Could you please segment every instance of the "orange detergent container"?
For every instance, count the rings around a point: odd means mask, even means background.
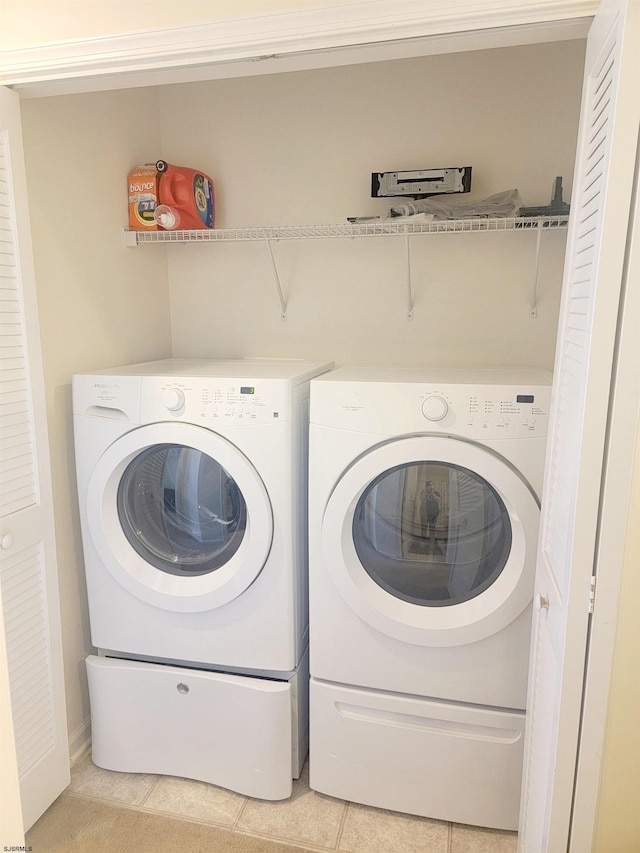
[[[132,168],[128,176],[129,228],[133,230],[143,230],[154,231],[158,230],[155,214],[158,202],[157,195],[157,173],[155,165],[153,163]]]
[[[210,177],[199,171],[189,168],[172,165],[160,159],[155,165],[158,176],[158,187],[157,191],[158,203],[155,212],[155,220],[159,228],[164,230],[189,229],[205,229],[214,227],[215,204],[214,185]]]

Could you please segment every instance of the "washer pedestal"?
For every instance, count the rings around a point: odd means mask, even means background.
[[[92,726],[92,757],[95,764],[105,769],[127,772],[161,774],[190,778],[217,785],[251,797],[272,800],[288,799],[292,792],[292,777],[298,777],[307,749],[305,719],[299,719],[299,712],[306,704],[301,693],[306,691],[307,673],[297,670],[289,681],[280,681],[127,660],[90,656],[87,660]]]

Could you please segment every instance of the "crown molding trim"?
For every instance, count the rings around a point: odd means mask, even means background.
[[[341,6],[226,20],[194,26],[160,29],[64,42],[0,52],[0,84],[25,90],[44,83],[57,83],[62,90],[77,91],[71,81],[84,81],[85,90],[154,83],[153,75],[159,73],[165,83],[170,72],[182,72],[182,80],[262,73],[265,60],[290,61],[268,71],[278,71],[337,64],[378,59],[382,48],[389,48],[391,56],[434,52],[421,42],[463,38],[471,46],[452,49],[475,49],[474,42],[483,45],[483,35],[506,28],[515,34],[513,43],[523,43],[523,32],[530,30],[533,41],[584,37],[599,0],[460,0],[356,0]],[[226,65],[226,73],[212,73],[212,69]],[[325,61],[319,61],[318,54],[326,55]],[[87,82],[97,77],[93,87]],[[141,82],[132,82],[136,74]]]

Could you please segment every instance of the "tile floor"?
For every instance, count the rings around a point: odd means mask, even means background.
[[[90,809],[101,803],[119,807],[116,811],[132,820],[132,810],[147,827],[171,817],[200,829],[208,827],[226,830],[228,843],[224,849],[242,849],[240,836],[255,840],[251,850],[274,850],[341,851],[345,853],[516,853],[516,833],[488,830],[415,817],[345,802],[313,792],[309,789],[306,765],[300,779],[294,782],[293,796],[288,801],[268,802],[253,799],[204,783],[171,777],[105,771],[93,765],[87,752],[73,768],[71,784],[62,797],[70,810],[82,803],[83,809]],[[34,839],[46,835],[47,811],[30,832]],[[213,845],[201,847],[207,850],[222,849]],[[103,847],[99,849],[125,849],[117,844],[113,848]],[[278,842],[275,846],[266,845],[267,841]],[[39,848],[34,844],[34,853],[39,853]]]

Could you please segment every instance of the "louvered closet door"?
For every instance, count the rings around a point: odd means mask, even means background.
[[[0,331],[0,577],[12,710],[25,831],[69,783],[69,771],[52,502],[44,395],[18,99],[16,94],[0,87]]]
[[[614,363],[614,355],[638,129],[638,3],[619,0],[604,0],[591,28],[588,43],[585,78],[556,355],[550,435],[547,457],[535,591],[524,776],[519,835],[520,850],[530,853],[564,853],[568,848],[571,805],[578,746],[583,679],[589,622],[589,595],[594,562],[609,399]]]

